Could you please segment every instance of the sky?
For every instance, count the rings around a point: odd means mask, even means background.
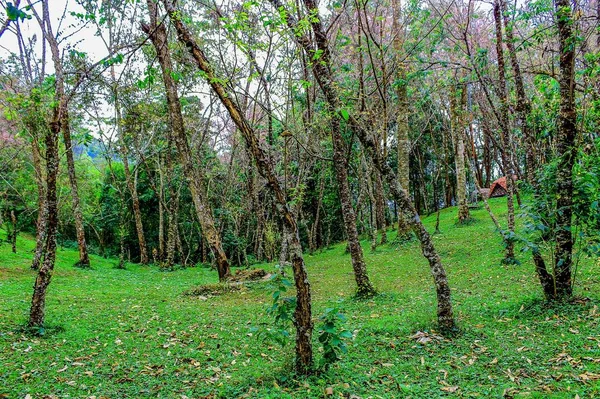
[[[95,62],[106,56],[107,52],[106,48],[102,40],[95,35],[96,30],[93,24],[81,29],[81,24],[78,18],[71,15],[72,12],[79,13],[84,13],[83,7],[74,0],[49,0],[49,12],[53,30],[55,34],[59,32],[60,48],[71,47],[79,51],[83,51],[87,53],[91,61]],[[37,19],[33,18],[19,22],[25,40],[35,37],[37,39],[36,44],[36,54],[41,55],[41,32]],[[6,31],[0,40],[0,58],[5,59],[12,53],[18,54],[19,50],[16,34]],[[42,7],[40,2],[33,2],[35,8],[40,15]],[[51,62],[47,62],[47,71],[51,73],[53,69]],[[25,0],[21,0],[21,8],[28,2]],[[0,0],[3,9],[7,0]],[[5,16],[4,14],[1,19],[4,20]],[[29,14],[33,13],[25,11]]]

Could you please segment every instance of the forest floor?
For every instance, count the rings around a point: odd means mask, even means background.
[[[61,249],[47,300],[47,328],[42,338],[23,333],[22,326],[26,323],[35,273],[29,269],[33,240],[20,236],[17,254],[12,254],[6,242],[0,246],[0,398],[130,398],[147,397],[178,398],[406,398],[463,397],[600,398],[600,265],[598,260],[582,258],[578,268],[576,292],[579,299],[559,307],[545,306],[529,253],[518,253],[521,266],[501,266],[502,242],[484,209],[472,211],[475,221],[467,226],[456,226],[456,207],[441,211],[441,233],[433,237],[449,276],[460,334],[448,339],[438,339],[435,330],[436,301],[432,279],[416,240],[402,245],[385,244],[371,254],[368,241],[363,242],[370,277],[381,294],[371,300],[359,301],[352,299],[354,284],[350,261],[343,242],[313,256],[305,255],[313,293],[313,309],[317,326],[319,317],[327,308],[336,307],[348,318],[343,326],[354,334],[348,341],[348,353],[330,369],[307,378],[291,377],[293,342],[283,347],[257,338],[257,332],[271,326],[274,318],[266,313],[273,289],[266,283],[254,284],[240,291],[200,298],[182,294],[198,284],[217,283],[216,272],[200,267],[161,272],[156,267],[128,264],[126,270],[115,269],[116,260],[92,256],[93,270],[74,269],[77,252]],[[501,219],[507,211],[504,198],[491,201],[494,210]],[[423,219],[430,232],[434,230],[435,214]],[[321,357],[315,330],[316,361]],[[272,271],[275,265],[257,265]]]

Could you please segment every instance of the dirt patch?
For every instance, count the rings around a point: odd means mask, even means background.
[[[31,269],[27,268],[15,267],[0,267],[0,279],[2,279],[21,276],[24,275],[28,275],[32,273]]]
[[[271,275],[263,269],[248,269],[244,270],[239,270],[227,280],[231,282],[235,282],[254,281],[264,280],[268,279]]]
[[[205,285],[201,285],[190,289],[184,292],[184,295],[190,296],[203,297],[205,298],[213,296],[217,296],[232,292],[240,291],[243,287],[239,285],[221,284],[207,284]]]

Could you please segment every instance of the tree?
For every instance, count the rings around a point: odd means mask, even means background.
[[[56,236],[58,224],[58,216],[56,186],[59,165],[58,136],[63,128],[62,124],[69,120],[65,116],[67,109],[67,99],[65,93],[64,74],[57,41],[53,33],[48,6],[48,0],[43,0],[42,5],[42,13],[41,18],[34,9],[34,14],[42,30],[44,40],[48,42],[51,51],[55,72],[55,103],[52,118],[45,136],[46,180],[46,206],[48,218],[46,228],[46,240],[44,260],[39,269],[34,288],[28,325],[35,328],[42,328],[44,324],[46,295],[47,288],[50,284],[56,256]]]
[[[555,0],[554,4],[556,21],[558,29],[559,49],[559,61],[560,75],[559,79],[560,93],[560,109],[557,122],[556,143],[557,158],[556,173],[556,209],[553,228],[555,247],[553,271],[549,272],[543,257],[537,246],[533,248],[533,256],[537,274],[540,280],[545,296],[549,300],[565,300],[570,298],[573,292],[572,281],[573,246],[574,240],[572,231],[573,203],[573,169],[576,158],[577,111],[575,105],[575,69],[576,37],[571,3],[567,0]]]
[[[309,373],[312,369],[313,363],[313,356],[311,340],[313,328],[311,305],[311,293],[298,232],[298,225],[295,217],[291,210],[275,173],[268,153],[262,149],[257,136],[235,103],[215,74],[213,68],[203,52],[181,20],[179,12],[169,0],[164,0],[164,4],[171,21],[177,30],[179,41],[186,46],[197,66],[204,74],[205,78],[228,112],[243,136],[247,146],[253,157],[260,175],[267,180],[274,195],[286,227],[290,233],[290,239],[288,243],[296,289],[296,307],[294,313],[294,324],[296,328],[296,355],[295,366],[297,371],[303,374]],[[148,0],[149,7],[154,7],[152,0]]]
[[[204,235],[210,246],[216,260],[219,279],[224,282],[230,275],[229,261],[222,247],[220,235],[216,228],[211,209],[207,201],[202,183],[203,177],[200,173],[198,168],[194,166],[193,160],[185,130],[176,83],[172,76],[173,66],[168,49],[168,38],[164,24],[158,24],[157,6],[153,1],[149,0],[148,5],[151,23],[141,25],[144,32],[149,35],[157,53],[161,67],[165,87],[173,137],[188,185],[191,191],[196,213]]]
[[[429,260],[430,270],[436,286],[438,305],[438,321],[441,328],[445,330],[453,330],[455,325],[451,301],[451,295],[446,274],[441,262],[439,255],[435,249],[430,236],[423,225],[405,189],[399,185],[397,177],[389,165],[384,161],[375,141],[356,117],[348,113],[347,118],[348,125],[357,136],[364,148],[368,151],[372,161],[377,169],[387,181],[394,197],[405,217],[411,221],[411,227],[421,243],[423,255]],[[312,64],[313,73],[326,100],[331,108],[340,112],[344,109],[340,101],[340,95],[337,91],[335,81],[331,71],[331,60],[329,56],[327,36],[323,27],[316,4],[311,0],[304,0],[304,5],[312,16],[310,23],[315,38],[314,42],[305,34],[299,35],[295,34],[294,38],[307,54],[311,55],[318,51],[320,55],[319,61]],[[277,0],[270,0],[271,4],[285,16],[285,21],[292,32],[297,32],[298,26],[293,14],[286,11],[284,6]]]

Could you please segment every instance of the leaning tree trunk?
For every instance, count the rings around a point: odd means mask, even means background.
[[[148,4],[153,21],[151,25],[142,24],[142,28],[149,36],[157,52],[164,82],[173,136],[186,179],[189,186],[199,222],[203,233],[215,257],[220,282],[225,280],[231,276],[229,262],[223,249],[220,235],[216,228],[211,208],[206,197],[202,182],[203,178],[194,164],[194,160],[186,135],[179,97],[175,81],[172,75],[173,67],[169,52],[167,32],[164,24],[157,24],[155,19],[157,6],[153,1],[149,0]]]
[[[516,109],[519,121],[519,125],[525,145],[526,163],[525,174],[526,178],[529,183],[534,183],[535,173],[537,166],[536,145],[537,145],[535,136],[529,126],[528,117],[531,111],[531,105],[525,93],[523,78],[517,56],[513,31],[513,23],[509,20],[509,16],[505,0],[498,0],[501,8],[506,36],[506,43],[512,68],[514,75],[517,98],[517,104]]]
[[[292,232],[289,247],[296,290],[296,307],[294,313],[294,323],[296,330],[296,356],[295,367],[298,372],[306,374],[312,370],[313,362],[312,346],[311,342],[313,327],[311,305],[311,292],[302,252],[297,223],[296,219],[288,203],[283,189],[275,172],[272,160],[266,151],[262,149],[259,138],[242,114],[240,109],[232,100],[232,95],[225,88],[215,74],[212,66],[186,26],[182,22],[180,14],[171,1],[163,0],[171,21],[177,31],[180,43],[185,44],[199,69],[204,73],[205,79],[226,109],[243,136],[247,146],[256,163],[258,171],[267,181],[276,199],[281,214],[288,230]],[[149,5],[153,10],[157,10],[152,0],[148,0]],[[156,22],[156,13],[152,17]]]
[[[59,165],[58,138],[61,131],[61,123],[64,119],[63,114],[67,112],[67,103],[64,90],[64,75],[57,42],[52,31],[48,7],[48,0],[44,0],[42,4],[43,10],[43,20],[35,14],[42,29],[44,38],[50,46],[55,72],[55,106],[52,119],[46,132],[45,142],[46,150],[46,205],[48,214],[47,221],[47,231],[44,261],[40,267],[35,281],[28,325],[29,327],[40,328],[44,326],[46,293],[51,280],[55,263],[56,253],[56,240],[58,221],[57,192],[57,180]]]
[[[384,161],[372,136],[353,115],[349,113],[348,118],[349,126],[369,153],[376,168],[386,180],[394,197],[405,217],[411,221],[411,227],[421,243],[422,253],[429,262],[431,273],[435,283],[438,303],[437,315],[440,327],[445,330],[454,329],[455,325],[451,301],[451,293],[446,274],[438,254],[429,235],[421,221],[406,191],[400,185],[396,175],[388,164]],[[315,44],[306,34],[294,35],[295,39],[308,55],[312,54],[316,49],[321,52],[320,62],[312,63],[313,73],[331,109],[342,110],[341,98],[331,70],[331,61],[327,36],[319,18],[318,8],[313,0],[304,0],[305,5],[313,17],[310,22],[315,36]],[[286,14],[286,21],[290,29],[295,32],[297,31],[297,24],[291,12]],[[279,11],[284,7],[279,0],[269,0]]]
[[[86,268],[90,267],[90,262],[87,247],[82,213],[79,195],[77,179],[75,171],[75,166],[73,154],[73,148],[70,129],[70,121],[66,107],[62,116],[61,125],[65,147],[68,175],[71,189],[73,212],[75,223],[79,254],[78,266]]]

